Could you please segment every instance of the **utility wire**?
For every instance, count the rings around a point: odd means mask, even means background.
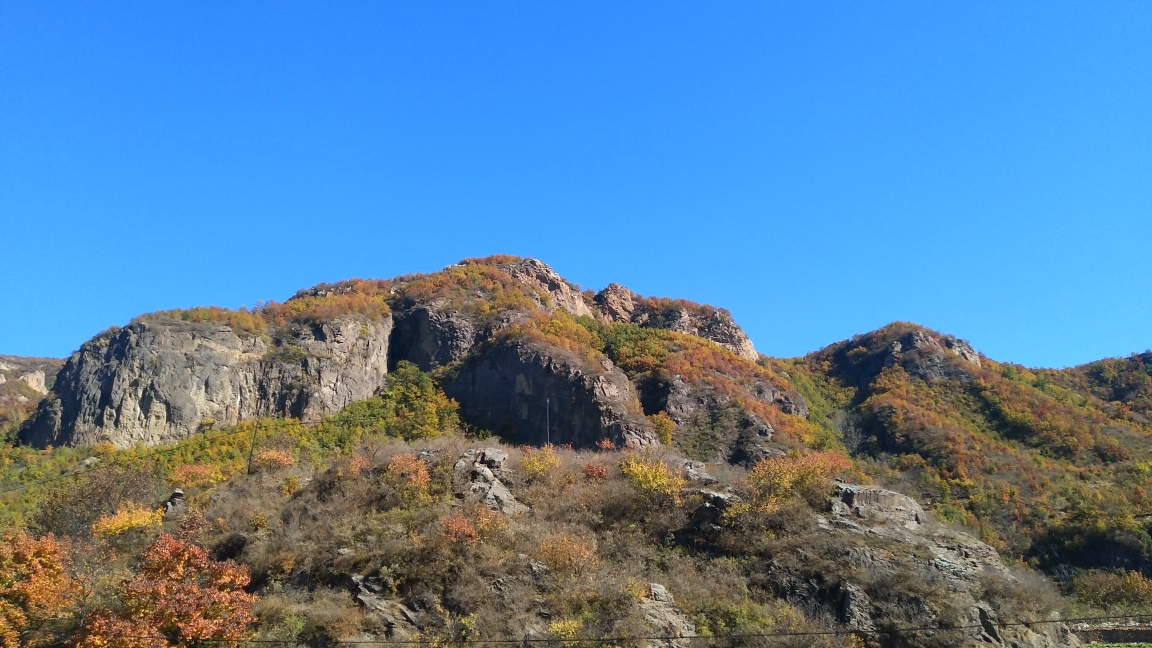
[[[820,636],[854,636],[897,635],[919,632],[947,632],[986,628],[985,623],[946,627],[936,626],[913,626],[871,630],[855,629],[730,634],[701,636],[663,635],[639,636],[612,636],[596,638],[483,639],[465,640],[386,640],[325,641],[326,645],[402,645],[425,644],[452,645],[511,644],[600,643],[634,641],[679,641]],[[1142,620],[1152,618],[1152,615],[1113,615],[1101,616],[1007,622],[994,624],[998,628],[1024,626],[1079,623],[1091,621],[1118,620]],[[298,644],[307,643],[294,640],[272,639],[250,639],[240,640],[204,639],[198,643],[255,644]],[[169,639],[162,635],[126,635],[101,635],[108,638],[131,639]],[[63,635],[68,633],[56,632],[51,634]]]

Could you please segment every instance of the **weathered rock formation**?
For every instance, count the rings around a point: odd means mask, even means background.
[[[607,322],[631,322],[633,314],[636,309],[631,291],[618,283],[611,283],[595,296],[595,301],[601,312],[601,320]]]
[[[23,381],[31,390],[41,395],[45,395],[49,392],[46,386],[45,373],[41,370],[30,372],[21,375],[19,379]]]
[[[57,359],[15,356],[0,356],[0,430],[6,430],[9,425],[26,419],[36,407],[39,400],[49,389],[63,361]]]
[[[609,438],[621,448],[629,444],[638,447],[656,443],[655,438],[641,412],[633,387],[625,374],[606,361],[605,366],[591,367],[570,353],[553,347],[513,340],[491,345],[464,360],[454,375],[443,382],[445,393],[459,402],[464,415],[477,424],[497,432],[519,443],[540,444],[550,441],[555,444],[571,444],[575,447],[593,447],[601,438]]]
[[[697,633],[695,625],[677,606],[673,597],[662,584],[650,583],[648,595],[639,601],[638,605],[646,623],[651,627],[655,636],[668,638],[648,640],[645,645],[651,647],[687,648],[693,644],[691,640]]]
[[[877,633],[871,636],[882,646],[907,646],[912,635],[882,632],[886,626],[937,626],[958,629],[915,633],[922,645],[966,645],[979,643],[1046,648],[1082,645],[1057,616],[1041,620],[1053,622],[1033,625],[1002,625],[997,596],[1020,597],[1026,586],[1003,564],[994,548],[969,536],[931,521],[916,501],[904,495],[879,488],[838,483],[829,515],[818,517],[818,528],[828,536],[817,546],[804,550],[809,559],[833,560],[849,566],[848,576],[834,583],[824,580],[823,584],[803,574],[803,569],[783,568],[778,575],[782,589],[798,600],[806,596],[828,602],[840,621],[853,628]],[[893,574],[916,586],[891,592]]]
[[[644,411],[664,411],[676,424],[682,438],[693,438],[695,442],[682,444],[681,449],[696,458],[711,461],[725,461],[750,467],[761,459],[784,454],[769,444],[775,433],[772,425],[746,409],[740,407],[728,396],[718,393],[716,389],[704,383],[688,383],[679,376],[673,376],[667,381],[652,379],[641,382]],[[746,398],[777,407],[783,413],[804,417],[808,415],[807,405],[798,393],[781,389],[765,381],[758,381],[744,390]]]
[[[507,273],[521,283],[547,294],[552,307],[563,308],[574,316],[594,316],[593,311],[585,302],[581,294],[549,266],[536,259],[528,258],[523,261],[506,266]]]
[[[455,494],[466,503],[479,502],[491,510],[510,515],[528,512],[530,508],[518,501],[498,477],[508,474],[503,464],[508,460],[508,454],[497,448],[485,448],[481,450],[474,449],[466,450],[454,466],[453,475]]]
[[[169,442],[191,435],[207,420],[230,425],[242,419],[268,415],[284,415],[312,422],[357,400],[367,399],[385,384],[390,319],[374,320],[350,317],[309,325],[295,324],[279,332],[277,339],[239,334],[228,326],[187,322],[158,317],[141,317],[123,329],[112,328],[83,345],[61,368],[53,389],[21,431],[21,440],[38,446],[110,442],[120,447]]]
[[[979,355],[968,343],[949,335],[940,336],[938,339],[925,330],[917,329],[906,334],[890,345],[888,356],[884,362],[888,365],[900,363],[911,373],[927,380],[955,379],[967,383],[970,379],[968,367],[981,367]]]
[[[393,370],[399,361],[410,361],[424,371],[430,371],[457,361],[464,357],[476,341],[479,333],[476,326],[468,319],[455,312],[440,310],[436,305],[422,304],[394,314],[394,323],[389,345],[390,349],[389,368]]]
[[[750,342],[726,311],[679,300],[635,300],[628,289],[613,283],[593,302],[540,260],[501,257],[452,265],[441,275],[411,275],[392,280],[351,280],[300,291],[292,298],[297,307],[272,312],[267,322],[249,330],[165,314],[141,316],[124,328],[114,328],[85,343],[61,369],[54,384],[25,373],[29,395],[16,394],[26,402],[36,392],[48,394],[19,434],[24,441],[40,446],[110,442],[118,446],[164,444],[194,433],[208,422],[229,425],[246,418],[273,415],[296,417],[308,423],[374,394],[399,362],[412,362],[425,372],[448,367],[444,389],[461,403],[464,421],[508,434],[528,443],[558,442],[587,447],[606,437],[621,445],[646,446],[654,441],[628,377],[605,360],[599,364],[542,343],[496,343],[501,330],[526,320],[532,311],[564,309],[573,315],[666,328],[709,339],[749,358],[757,357]],[[714,396],[661,395],[678,424],[694,411],[687,401]],[[762,397],[791,412],[798,397],[764,385]],[[307,316],[285,321],[283,312],[296,313],[315,306]],[[771,426],[752,420],[748,425],[770,436]],[[386,313],[382,315],[339,315],[350,312]]]
[[[614,282],[597,294],[594,300],[599,310],[599,319],[604,322],[629,322],[646,326],[670,330],[707,339],[749,360],[756,361],[759,357],[751,341],[726,310],[693,304],[682,300],[635,300],[632,291]]]

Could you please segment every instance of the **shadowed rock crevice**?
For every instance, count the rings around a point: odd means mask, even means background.
[[[474,425],[492,430],[515,442],[540,445],[550,439],[553,444],[570,444],[578,448],[591,448],[604,437],[619,445],[645,446],[655,442],[649,426],[644,419],[631,384],[623,372],[615,368],[591,367],[571,354],[559,349],[520,341],[508,341],[484,347],[465,360],[443,383],[445,393],[460,402],[462,418]],[[548,415],[546,405],[552,409]]]

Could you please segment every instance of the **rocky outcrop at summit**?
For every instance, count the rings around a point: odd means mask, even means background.
[[[629,289],[617,283],[611,283],[595,296],[595,302],[600,310],[601,320],[605,322],[631,322],[632,316],[636,309],[632,293]]]
[[[981,366],[979,355],[968,343],[949,335],[943,335],[938,338],[919,328],[908,333],[891,343],[886,361],[888,365],[900,363],[912,374],[928,380],[941,380],[950,379],[966,382],[970,379],[968,366],[977,368]]]
[[[653,441],[629,378],[606,359],[599,365],[543,342],[531,347],[498,343],[502,331],[559,308],[575,316],[667,329],[708,339],[749,359],[758,357],[747,338],[724,310],[680,300],[637,298],[625,287],[613,283],[594,301],[540,260],[501,256],[466,260],[431,275],[407,275],[390,280],[350,280],[299,291],[284,304],[269,303],[254,312],[207,308],[142,315],[123,329],[113,328],[82,345],[53,380],[34,373],[22,374],[23,403],[48,391],[34,415],[21,427],[20,439],[37,446],[109,442],[119,446],[173,442],[211,424],[231,425],[243,419],[271,415],[295,417],[308,423],[376,393],[384,384],[386,373],[405,360],[425,371],[448,370],[445,389],[464,405],[463,419],[498,430],[515,430],[524,442],[544,442],[549,436],[544,404],[551,397],[555,441],[584,446],[606,437],[620,444],[645,445]],[[782,408],[800,397],[785,396]],[[16,376],[0,374],[10,384]]]
[[[595,296],[594,300],[599,310],[599,318],[603,323],[618,322],[632,323],[654,328],[660,328],[707,339],[749,360],[756,361],[759,357],[751,341],[726,310],[692,303],[685,300],[637,298],[630,290],[620,284],[612,283]]]
[[[549,441],[557,445],[570,444],[578,448],[589,448],[605,437],[620,447],[629,445],[640,447],[658,443],[640,410],[633,387],[625,374],[606,360],[604,366],[591,367],[572,354],[557,348],[515,340],[490,345],[465,359],[453,376],[447,376],[443,383],[444,392],[461,404],[461,417],[473,424],[496,432],[519,443],[539,445]]]
[[[593,311],[585,302],[581,294],[549,266],[536,259],[530,258],[506,266],[506,270],[511,277],[525,285],[548,295],[552,307],[562,307],[574,316],[594,316]]]
[[[119,447],[170,442],[191,435],[206,423],[233,424],[242,419],[270,415],[291,416],[308,422],[338,411],[353,401],[369,398],[385,385],[390,318],[376,319],[348,317],[320,323],[290,325],[272,337],[240,334],[228,326],[149,316],[138,319],[122,329],[112,328],[86,343],[65,362],[52,391],[20,431],[21,440],[37,446],[111,443]]]

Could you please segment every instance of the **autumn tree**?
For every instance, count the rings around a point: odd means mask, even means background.
[[[249,582],[249,570],[230,561],[221,562],[210,559],[206,549],[162,533],[144,552],[140,569],[134,578],[120,587],[120,604],[116,609],[97,610],[87,618],[77,643],[78,648],[163,648],[209,641],[236,641],[245,638],[256,619],[251,610],[258,597],[242,590]]]
[[[68,575],[65,564],[65,551],[51,534],[35,540],[23,533],[7,535],[0,539],[0,648],[17,648],[20,644],[20,634],[32,620],[56,615],[73,604],[79,591],[78,584]]]

